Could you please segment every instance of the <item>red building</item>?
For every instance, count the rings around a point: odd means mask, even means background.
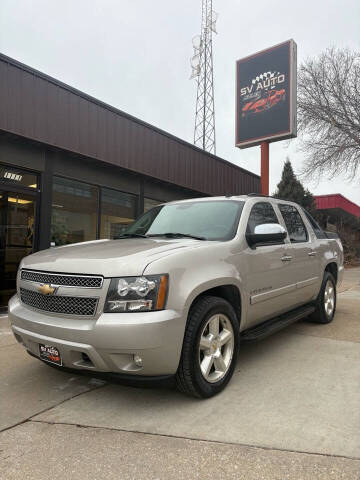
[[[340,194],[331,194],[327,195],[323,195],[315,196],[316,207],[319,212],[324,227],[328,230],[338,231],[343,239],[353,243],[355,247],[360,251],[360,206]]]
[[[327,195],[321,195],[315,196],[317,210],[321,210],[326,211],[329,213],[342,212],[350,215],[357,218],[360,218],[360,206],[349,200],[340,194],[331,194]]]

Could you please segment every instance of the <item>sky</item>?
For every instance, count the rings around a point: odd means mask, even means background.
[[[190,79],[190,58],[193,54],[192,37],[200,33],[201,13],[201,0],[0,0],[0,48],[1,52],[183,139],[192,142],[195,116],[196,82]],[[260,146],[239,150],[234,146],[235,128],[235,60],[292,38],[298,44],[298,62],[319,54],[329,46],[349,47],[360,50],[359,22],[360,18],[360,0],[318,0],[286,1],[213,0],[213,9],[220,14],[217,26],[218,34],[213,39],[217,155],[255,173],[260,174]],[[303,157],[299,150],[299,139],[270,144],[270,192],[274,192],[280,179],[284,161],[288,155],[297,174],[301,171]],[[303,182],[315,194],[340,193],[360,205],[360,175],[351,183],[340,177],[315,183]]]

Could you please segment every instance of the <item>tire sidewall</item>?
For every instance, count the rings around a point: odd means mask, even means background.
[[[321,290],[318,301],[318,305],[321,323],[330,323],[333,319],[335,315],[336,310],[337,298],[336,283],[334,278],[332,274],[328,272],[325,272],[322,285]],[[325,290],[329,280],[332,284],[334,289],[334,306],[332,314],[329,316],[325,310],[325,306],[324,302]]]
[[[216,304],[209,308],[198,322],[195,335],[193,336],[191,344],[191,356],[192,372],[195,382],[195,387],[201,396],[206,398],[214,395],[222,390],[230,380],[233,374],[237,360],[239,348],[239,322],[233,309],[229,303],[219,298]],[[216,315],[217,314],[224,314],[230,321],[233,329],[234,337],[234,349],[231,364],[226,374],[222,379],[215,383],[210,383],[205,380],[201,372],[199,361],[199,349],[200,339],[204,326],[211,316]]]

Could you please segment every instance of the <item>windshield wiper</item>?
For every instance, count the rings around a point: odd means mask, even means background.
[[[115,237],[115,240],[119,239],[132,238],[148,238],[147,235],[134,233],[125,233],[119,236]]]
[[[173,232],[164,232],[166,233],[152,234],[147,235],[147,237],[159,237],[164,236],[170,238],[180,238],[182,237],[195,239],[200,240],[208,240],[204,237],[190,234]]]

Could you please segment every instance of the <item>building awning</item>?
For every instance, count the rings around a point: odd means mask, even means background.
[[[330,194],[328,195],[323,195],[315,196],[316,205],[317,210],[340,209],[356,217],[360,217],[360,206],[340,194]]]
[[[357,230],[360,230],[360,206],[346,198],[341,194],[330,194],[326,195],[315,196],[316,206],[317,209],[327,215],[332,223],[340,221],[350,225]]]

